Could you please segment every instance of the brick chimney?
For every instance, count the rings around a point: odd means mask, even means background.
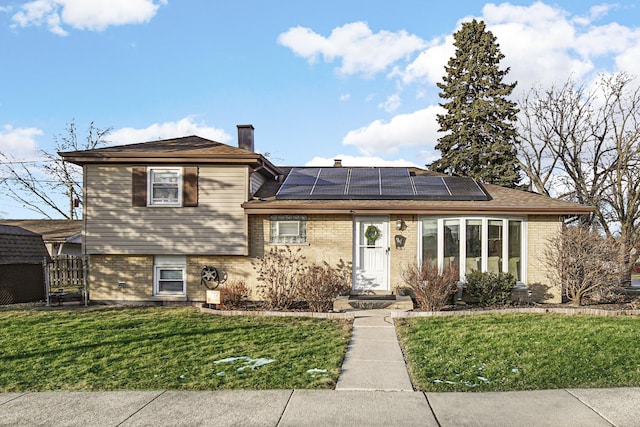
[[[340,159],[334,159],[334,163],[333,167],[340,167],[344,166],[342,164],[342,160]]]
[[[245,125],[237,125],[238,133],[238,147],[247,151],[254,152],[254,127],[250,124]]]

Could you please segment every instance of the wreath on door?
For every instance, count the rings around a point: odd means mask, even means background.
[[[367,244],[370,245],[374,245],[376,241],[380,238],[381,233],[379,229],[374,225],[369,225],[365,231],[365,236],[367,240]]]

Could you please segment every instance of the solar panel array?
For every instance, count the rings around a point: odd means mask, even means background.
[[[306,199],[326,200],[339,199],[383,199],[392,200],[396,199],[415,200],[489,200],[488,196],[474,179],[462,177],[447,177],[419,176],[411,175],[407,168],[375,168],[310,167],[306,168],[293,168],[288,175],[276,195],[277,199],[289,200]]]

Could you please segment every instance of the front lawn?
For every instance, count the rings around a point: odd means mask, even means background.
[[[349,340],[351,324],[347,322],[304,318],[222,317],[203,314],[191,308],[110,308],[106,309],[25,310],[13,309],[0,311],[0,392],[47,390],[129,390],[152,389],[192,389],[196,390],[241,389],[330,388],[335,384]]]
[[[426,391],[490,391],[548,389],[571,387],[607,387],[640,386],[640,317],[603,317],[575,315],[571,316],[536,314],[488,314],[465,316],[402,319],[396,320],[398,334],[415,388]]]

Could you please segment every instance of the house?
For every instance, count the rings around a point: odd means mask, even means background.
[[[16,226],[0,225],[0,305],[38,301],[43,300],[45,296],[44,263],[50,260],[41,235]]]
[[[59,153],[68,161],[83,166],[85,182],[83,240],[83,252],[90,256],[89,280],[92,300],[115,302],[129,301],[186,302],[205,301],[206,287],[200,282],[203,266],[214,266],[231,280],[242,279],[251,287],[258,285],[252,262],[279,245],[298,246],[307,260],[334,264],[341,260],[353,262],[353,292],[391,293],[401,282],[402,269],[411,264],[428,260],[458,268],[462,279],[469,270],[508,271],[516,276],[519,288],[540,290],[533,298],[559,301],[559,293],[545,288],[544,250],[548,240],[560,230],[563,216],[588,213],[592,208],[528,192],[480,184],[469,178],[448,176],[416,168],[350,168],[337,161],[333,167],[278,167],[254,150],[254,128],[250,125],[238,125],[238,148],[195,136],[81,151]]]
[[[21,220],[0,220],[0,224],[15,226],[20,227],[41,235],[50,256],[63,254],[74,255],[81,255],[81,244],[82,220],[60,220],[38,219],[23,219]]]

